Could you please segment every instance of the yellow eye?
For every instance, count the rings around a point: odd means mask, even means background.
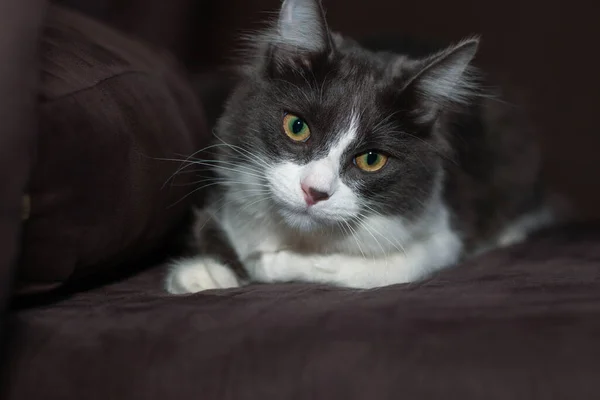
[[[368,151],[355,157],[354,160],[355,165],[362,170],[368,172],[375,172],[381,169],[387,162],[388,158],[386,155],[379,153],[375,151]]]
[[[295,141],[299,142],[303,142],[307,140],[310,136],[310,130],[307,123],[304,120],[297,116],[292,114],[286,114],[283,120],[283,125],[284,131],[288,137]]]

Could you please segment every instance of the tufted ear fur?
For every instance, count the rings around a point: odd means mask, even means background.
[[[286,68],[294,68],[310,65],[311,59],[318,56],[328,56],[334,49],[334,43],[326,22],[324,11],[319,0],[284,0],[278,18],[274,26],[258,38],[266,55],[268,70],[273,71],[279,71]]]
[[[293,48],[297,51],[317,52],[321,52],[330,50],[332,46],[331,36],[325,19],[325,15],[319,0],[285,0],[282,5],[277,24],[277,29],[275,37],[273,37],[273,44],[289,48]]]
[[[476,53],[480,41],[476,38],[465,40],[438,53],[420,62],[416,73],[404,85],[403,90],[413,92],[422,118],[427,120],[435,117],[442,108],[453,104],[466,105],[474,95],[478,94],[478,86],[474,78],[473,70],[470,64]]]

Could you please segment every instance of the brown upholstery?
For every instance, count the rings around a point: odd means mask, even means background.
[[[184,182],[194,178],[193,174],[181,175],[177,186],[168,180],[181,164],[163,159],[185,157],[198,149],[208,137],[200,106],[187,81],[172,61],[150,49],[80,15],[54,7],[50,11],[44,27],[41,51],[40,129],[36,157],[28,188],[31,199],[30,216],[24,227],[17,289],[20,294],[41,292],[58,287],[67,280],[120,267],[150,252],[163,243],[189,207],[189,198],[179,202],[192,188]]]
[[[0,343],[3,336],[3,317],[13,276],[17,253],[20,230],[22,199],[34,153],[37,124],[35,110],[39,68],[37,51],[40,29],[45,7],[45,0],[3,0],[0,4],[0,67]]]
[[[346,290],[307,285],[265,285],[186,296],[170,296],[160,289],[165,270],[162,266],[123,282],[77,295],[50,307],[19,311],[12,316],[11,325],[15,332],[8,369],[12,385],[7,400],[45,399],[56,400],[134,399],[155,400],[236,399],[418,400],[449,399],[472,400],[590,400],[600,398],[600,229],[562,229],[513,248],[496,251],[445,272],[427,282],[366,291]]]

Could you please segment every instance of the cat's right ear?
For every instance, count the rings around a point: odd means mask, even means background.
[[[317,55],[326,55],[332,52],[334,48],[332,37],[327,25],[323,8],[319,0],[284,0],[279,15],[276,25],[265,35],[267,57],[272,67],[279,69],[289,67],[309,65],[312,58]]]

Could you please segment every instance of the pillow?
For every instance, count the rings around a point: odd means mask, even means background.
[[[172,60],[109,28],[72,11],[52,5],[45,23],[41,46],[41,86],[39,96],[39,129],[36,154],[25,200],[28,210],[22,238],[17,288],[17,294],[43,293],[79,278],[115,270],[144,256],[161,246],[184,217],[190,205],[191,182],[195,179],[194,174],[180,174],[178,184],[173,186],[170,180],[181,164],[167,159],[180,159],[204,146],[209,137],[201,107],[186,79]]]

